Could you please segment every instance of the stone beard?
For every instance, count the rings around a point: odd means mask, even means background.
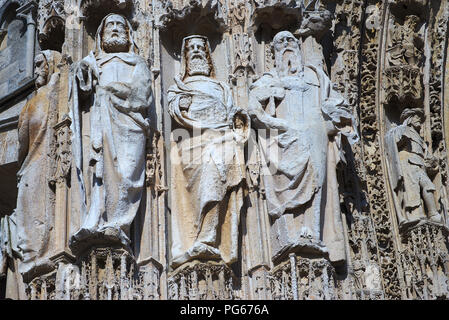
[[[341,156],[339,147],[342,135],[346,136],[352,144],[358,139],[352,115],[345,106],[342,98],[333,90],[329,79],[320,67],[302,65],[299,43],[291,33],[283,31],[274,36],[273,45],[275,53],[276,70],[264,76],[250,87],[249,111],[257,128],[266,130],[267,135],[259,135],[259,144],[263,157],[263,176],[269,215],[273,218],[271,230],[273,260],[280,259],[290,252],[301,250],[312,251],[323,256],[329,255],[331,261],[336,262],[345,260],[345,248],[336,175],[336,167]]]
[[[188,43],[189,49],[187,53],[188,71],[189,76],[199,75],[210,76],[211,69],[207,55],[203,48],[204,44],[200,39],[193,38]]]
[[[247,139],[249,118],[241,109],[234,106],[230,88],[225,84],[214,79],[214,69],[211,60],[209,43],[205,37],[193,36],[184,39],[182,48],[181,75],[175,79],[175,84],[168,89],[169,111],[178,129],[172,132],[172,146],[171,150],[172,174],[171,189],[176,196],[172,201],[172,268],[176,268],[186,262],[197,259],[209,261],[214,260],[229,264],[236,261],[238,249],[238,228],[241,209],[243,205],[243,183],[245,175],[244,146]],[[175,137],[177,130],[188,131],[188,137],[178,141]]]
[[[137,55],[137,48],[133,41],[131,26],[125,18],[116,14],[110,14],[103,19],[96,36],[96,50],[77,64],[73,75],[71,91],[72,145],[76,168],[72,172],[72,179],[78,186],[72,200],[83,205],[74,205],[72,211],[72,233],[71,244],[72,250],[77,251],[96,242],[103,243],[115,242],[129,249],[130,241],[130,226],[138,211],[144,187],[146,148],[146,141],[149,131],[149,108],[151,104],[151,76],[149,68],[143,58]],[[94,96],[95,103],[91,106],[82,96]],[[82,109],[90,112],[81,112]]]
[[[55,161],[52,157],[54,143],[53,128],[56,124],[57,119],[54,115],[57,111],[59,83],[59,74],[58,65],[61,60],[60,52],[45,50],[35,57],[36,95],[30,99],[20,114],[18,126],[19,142],[19,155],[18,160],[21,167],[18,173],[18,194],[16,210],[10,218],[14,222],[9,225],[16,226],[17,230],[12,231],[11,245],[21,258],[19,262],[19,272],[27,279],[49,271],[53,267],[50,261],[52,248],[54,244],[54,216],[55,194],[50,185],[54,185]]]

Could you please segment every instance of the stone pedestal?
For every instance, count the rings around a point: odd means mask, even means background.
[[[171,274],[168,279],[168,299],[173,300],[227,300],[238,299],[238,293],[236,289],[236,279],[231,269],[223,263],[212,262],[204,263],[197,261],[193,261],[180,267]]]
[[[36,278],[27,285],[26,291],[29,299],[35,300],[39,299],[44,300],[149,300],[160,299],[160,279],[161,267],[156,261],[148,261],[145,265],[137,267],[134,259],[129,252],[121,248],[93,248],[84,253],[76,263],[65,261],[58,263],[58,269],[49,274]]]
[[[403,299],[418,299],[422,300],[435,299],[449,299],[448,277],[449,267],[449,256],[448,252],[449,246],[448,239],[449,231],[447,227],[437,223],[423,220],[423,221],[403,231],[402,237],[403,249],[400,254],[403,267],[403,276],[405,283],[405,288],[403,291]]]
[[[384,296],[384,294],[382,290],[376,290],[362,289],[360,290],[356,290],[355,293],[355,299],[358,300],[381,300],[385,299]]]
[[[330,300],[336,298],[334,291],[336,286],[335,281],[335,269],[326,258],[314,258],[302,257],[294,253],[291,253],[288,260],[281,263],[272,270],[272,289],[273,299],[278,300]]]

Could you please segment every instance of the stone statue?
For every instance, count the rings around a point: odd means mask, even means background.
[[[391,175],[392,187],[397,197],[399,205],[397,212],[398,222],[400,227],[427,218],[435,222],[442,223],[442,217],[438,211],[434,195],[436,188],[429,177],[429,173],[438,171],[438,164],[437,159],[432,156],[429,151],[426,144],[420,135],[421,127],[424,120],[424,113],[422,109],[418,108],[405,108],[401,114],[400,118],[401,124],[389,130],[386,136],[386,142],[387,154],[391,168]]]
[[[17,242],[14,246],[21,259],[19,266],[19,271],[30,276],[34,273],[51,269],[52,264],[49,259],[51,255],[52,244],[54,240],[54,212],[55,198],[53,177],[55,172],[55,142],[53,128],[57,121],[57,110],[60,73],[58,67],[62,57],[59,52],[47,50],[42,52],[35,57],[35,83],[37,90],[36,94],[27,102],[19,117],[18,130],[19,143],[18,160],[20,167],[18,174],[18,191],[17,206],[13,215],[17,225]]]
[[[397,66],[404,65],[419,66],[422,62],[423,48],[424,42],[423,37],[417,29],[420,18],[414,15],[407,15],[402,26],[395,22],[394,27],[390,28],[390,43],[387,52],[387,59],[390,66]]]
[[[96,49],[75,65],[70,85],[72,146],[76,169],[76,182],[79,194],[71,200],[81,203],[79,212],[71,212],[75,216],[79,215],[80,225],[77,232],[71,238],[71,247],[75,252],[81,246],[94,242],[117,243],[127,248],[130,243],[130,226],[138,211],[145,183],[146,141],[150,128],[149,113],[152,100],[151,81],[151,73],[144,59],[138,55],[138,49],[134,42],[132,27],[125,17],[117,14],[109,14],[102,20],[96,35]]]
[[[180,128],[172,131],[172,177],[171,190],[176,197],[172,200],[172,267],[174,268],[190,260],[199,259],[223,261],[228,264],[237,260],[238,242],[238,229],[240,214],[243,204],[243,190],[245,173],[244,152],[244,145],[248,138],[249,116],[241,109],[234,106],[230,88],[226,84],[215,79],[215,71],[207,38],[200,36],[191,36],[183,40],[181,59],[181,74],[175,78],[175,84],[168,89],[169,112]],[[186,132],[180,140],[176,140],[177,132]]]
[[[336,167],[343,158],[341,146],[343,138],[352,144],[359,140],[354,118],[339,94],[332,89],[331,82],[322,69],[316,66],[303,64],[298,41],[289,31],[281,31],[274,37],[273,44],[275,55],[275,71],[266,73],[250,87],[249,112],[255,127],[259,129],[259,142],[263,165],[263,180],[265,187],[268,212],[272,220],[272,259],[277,260],[289,252],[301,249],[326,256],[329,252],[330,260],[335,262],[345,260],[343,227],[341,219]]]

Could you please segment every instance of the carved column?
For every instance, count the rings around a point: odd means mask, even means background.
[[[36,13],[37,5],[35,1],[31,1],[17,9],[17,16],[25,20],[26,26],[26,38],[27,36],[26,45],[26,76],[28,80],[34,77],[34,62],[35,50],[36,28]]]

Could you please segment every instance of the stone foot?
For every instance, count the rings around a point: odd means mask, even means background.
[[[171,265],[175,268],[189,261],[197,259],[200,260],[221,260],[221,255],[218,249],[208,245],[201,242],[195,242],[193,246],[183,254],[174,258]]]
[[[102,228],[98,230],[91,230],[86,228],[82,228],[70,238],[70,247],[74,253],[80,252],[89,247],[96,246],[110,246],[111,244],[115,244],[119,245],[132,252],[129,247],[130,241],[123,231],[121,229],[107,226]]]

